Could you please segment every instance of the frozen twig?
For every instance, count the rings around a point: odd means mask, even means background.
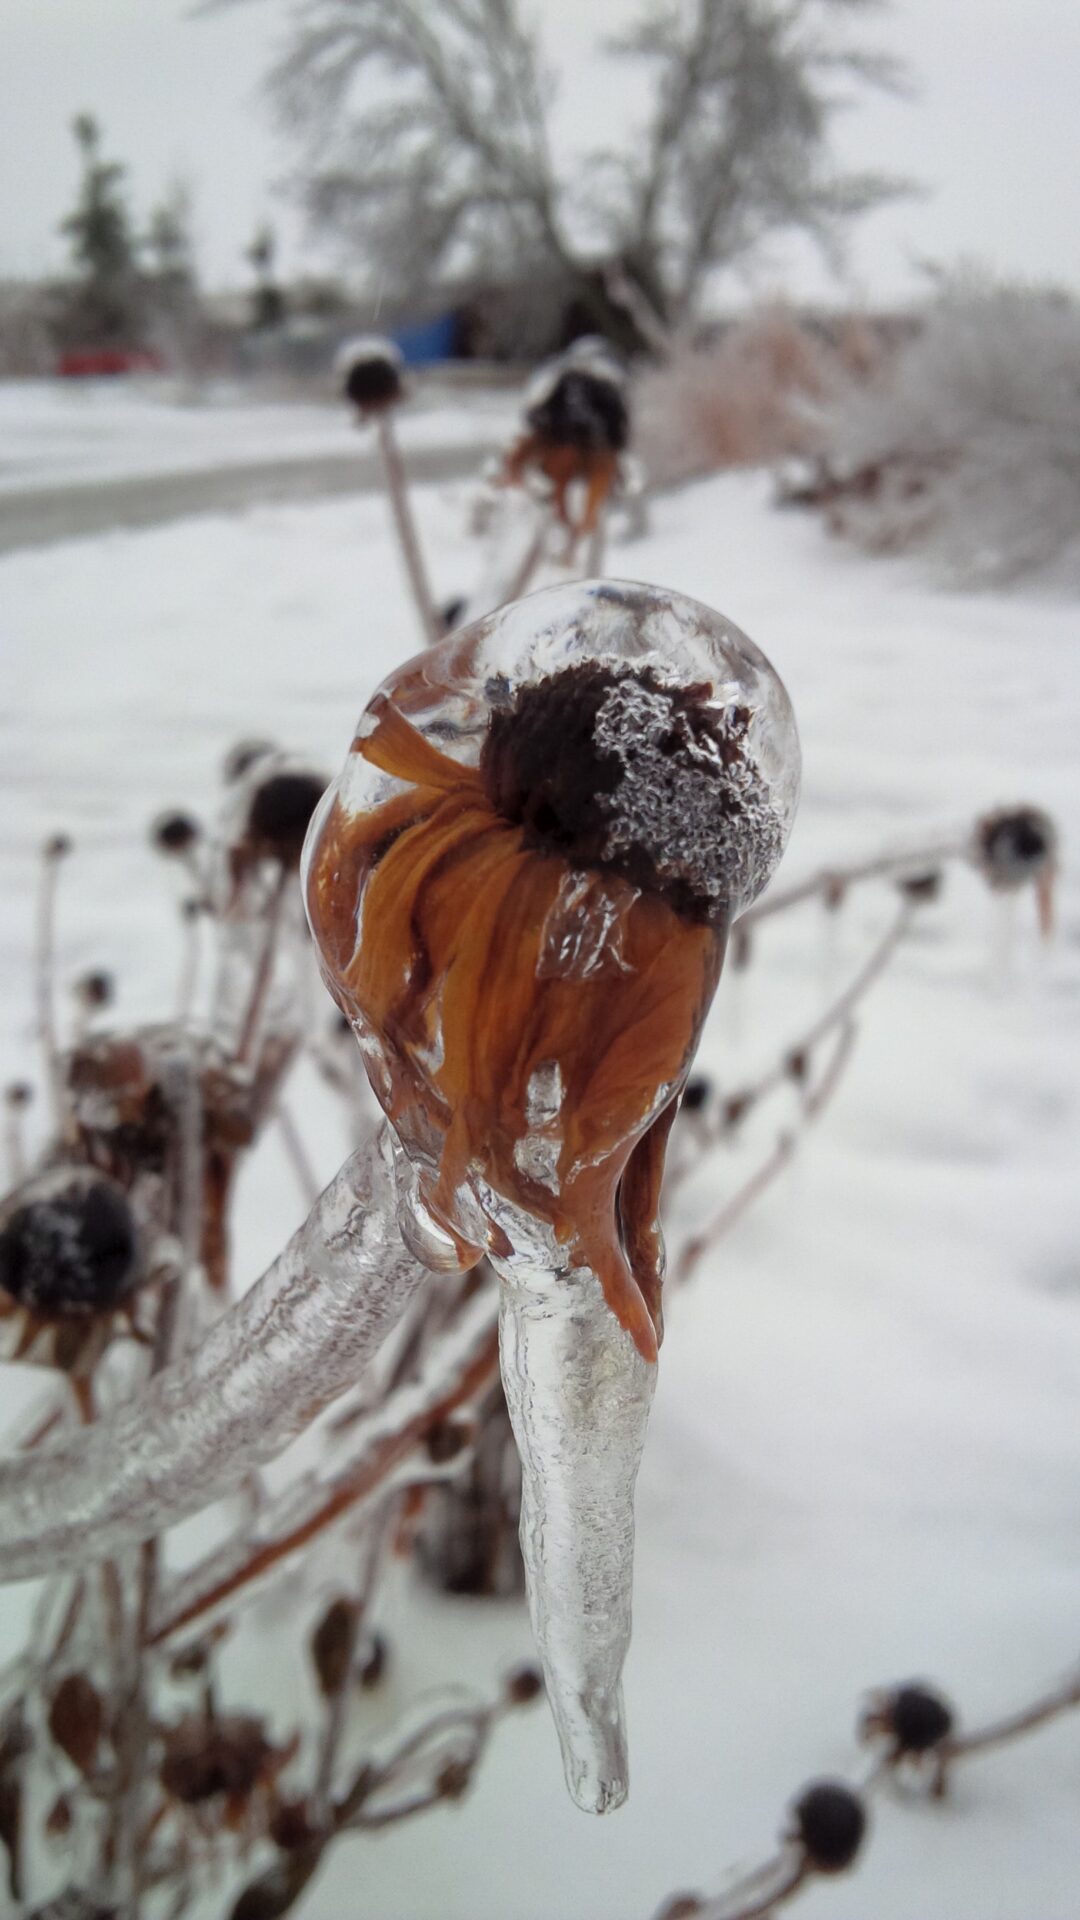
[[[819,1116],[835,1092],[852,1052],[856,1029],[849,1017],[840,1027],[833,1052],[826,1068],[816,1086],[805,1094],[801,1111],[801,1129],[783,1131],[772,1150],[703,1230],[687,1241],[673,1265],[672,1280],[676,1284],[687,1280],[704,1255],[784,1169],[795,1153],[801,1132]]]
[[[921,1771],[934,1798],[944,1795],[949,1768],[957,1762],[1019,1738],[1080,1706],[1080,1669],[1075,1669],[1057,1686],[1015,1712],[967,1733],[953,1731],[952,1711],[941,1696],[918,1683],[872,1694],[860,1726],[861,1739],[878,1745],[880,1754],[855,1787],[840,1781],[820,1781],[805,1788],[791,1808],[778,1852],[715,1898],[683,1893],[666,1901],[654,1920],[762,1920],[808,1887],[817,1878],[846,1871],[860,1860],[866,1825],[865,1803],[886,1786],[901,1766]]]
[[[881,855],[846,866],[824,868],[802,881],[787,887],[770,890],[763,900],[743,916],[740,925],[744,933],[764,920],[815,897],[821,897],[829,907],[839,905],[853,886],[869,880],[912,878],[926,873],[942,863],[964,857],[969,853],[969,837],[963,836],[905,852]]]
[[[906,899],[902,901],[896,915],[867,958],[843,990],[757,1081],[738,1089],[718,1102],[714,1118],[701,1124],[697,1140],[698,1154],[673,1170],[669,1184],[672,1190],[694,1172],[697,1160],[731,1133],[759,1103],[783,1084],[798,1085],[803,1082],[815,1050],[835,1031],[849,1025],[859,1004],[879,978],[908,931],[915,911],[914,904]]]
[[[102,1557],[156,1533],[228,1491],[251,1469],[271,1458],[356,1378],[427,1274],[399,1239],[390,1141],[385,1129],[346,1163],[277,1260],[250,1293],[215,1324],[196,1353],[166,1370],[92,1431],[0,1463],[0,1568],[6,1579],[17,1579]]]
[[[490,1292],[471,1301],[458,1322],[432,1343],[416,1381],[399,1387],[384,1403],[370,1410],[350,1434],[350,1458],[325,1477],[289,1489],[260,1512],[255,1535],[214,1550],[176,1581],[162,1597],[151,1636],[155,1644],[162,1643],[227,1601],[304,1547],[338,1519],[385,1495],[390,1478],[423,1440],[432,1427],[483,1389],[497,1371],[497,1304]]]

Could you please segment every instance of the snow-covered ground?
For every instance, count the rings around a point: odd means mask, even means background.
[[[656,501],[649,536],[613,549],[611,572],[674,586],[722,608],[766,648],[787,680],[802,726],[805,798],[783,874],[938,835],[1000,800],[1033,799],[1058,815],[1066,842],[1057,939],[1038,947],[1032,902],[991,899],[971,873],[956,872],[866,1006],[848,1079],[790,1170],[673,1299],[640,1491],[635,1637],[627,1674],[633,1781],[628,1808],[600,1822],[576,1813],[564,1794],[553,1732],[542,1708],[505,1724],[466,1804],[338,1848],[299,1910],[313,1920],[646,1920],[669,1891],[718,1885],[725,1868],[768,1852],[788,1797],[811,1775],[855,1770],[854,1711],[867,1686],[921,1675],[941,1682],[973,1721],[1019,1702],[1075,1660],[1080,1642],[1080,1234],[1080,895],[1071,866],[1080,801],[1077,609],[1053,599],[955,597],[929,591],[903,568],[835,550],[814,521],[770,512],[760,478],[717,478]],[[3,649],[0,1030],[5,1075],[28,1070],[34,850],[48,831],[73,831],[58,920],[64,976],[105,965],[119,974],[121,1020],[170,1007],[177,955],[168,877],[145,849],[145,825],[166,801],[211,811],[221,753],[237,736],[268,733],[336,767],[364,697],[416,641],[380,499],[367,498],[209,519],[8,557],[0,563],[0,645]],[[800,1904],[807,1919],[1072,1920],[1080,1881],[1080,1719],[964,1768],[943,1807],[880,1802],[865,1862],[850,1880],[819,1884]],[[751,971],[725,979],[703,1046],[703,1064],[729,1088],[768,1062],[854,968],[892,909],[888,890],[869,889],[833,921],[813,905],[762,929]],[[386,1597],[386,1627],[402,1654],[372,1715],[382,1718],[440,1679],[490,1675],[528,1651],[524,1610],[404,1592]],[[270,1146],[250,1170],[241,1198],[241,1272],[255,1274],[302,1208]],[[424,491],[419,510],[441,595],[466,585],[475,560],[462,532],[462,490]],[[674,1234],[709,1214],[790,1115],[780,1105],[677,1200]],[[305,1121],[328,1172],[341,1142],[305,1088]],[[12,1638],[26,1617],[26,1595],[4,1602]],[[284,1712],[303,1663],[274,1682]]]
[[[183,473],[219,467],[355,454],[357,437],[350,411],[334,400],[329,380],[325,400],[298,400],[289,405],[248,397],[243,388],[227,383],[198,388],[161,376],[138,380],[0,381],[0,498],[67,485]],[[509,417],[508,395],[496,389],[463,395],[427,379],[400,420],[401,437],[406,448],[431,448],[489,443]]]

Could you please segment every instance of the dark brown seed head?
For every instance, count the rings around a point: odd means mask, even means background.
[[[100,1694],[85,1674],[72,1672],[62,1680],[52,1694],[48,1714],[48,1727],[53,1741],[81,1773],[89,1772],[96,1757],[104,1726],[104,1710]]]
[[[908,1683],[895,1689],[880,1701],[873,1716],[876,1727],[891,1738],[897,1754],[920,1755],[930,1752],[948,1738],[954,1727],[954,1710],[939,1692],[921,1683]]]
[[[12,1209],[0,1230],[0,1288],[21,1305],[49,1317],[86,1316],[115,1309],[135,1286],[139,1273],[138,1238],[130,1206],[121,1188],[111,1181],[77,1168],[69,1173],[45,1175],[34,1195]]]
[[[162,1786],[169,1795],[185,1804],[196,1805],[224,1794],[246,1798],[255,1788],[272,1751],[260,1721],[250,1716],[231,1715],[212,1722],[198,1716],[182,1720],[167,1731],[160,1775]]]
[[[682,1095],[681,1108],[687,1112],[699,1112],[706,1105],[711,1093],[711,1084],[705,1076],[697,1075],[688,1080]]]
[[[985,816],[976,829],[976,856],[991,886],[1006,890],[1012,890],[1036,879],[1055,861],[1057,850],[1057,830],[1049,815],[1039,808],[1025,806],[1000,810]]]
[[[821,1781],[806,1788],[795,1803],[793,1814],[795,1836],[802,1845],[810,1863],[817,1872],[838,1873],[853,1865],[864,1837],[867,1823],[865,1809],[859,1797],[843,1782]]]
[[[378,412],[394,405],[404,397],[404,383],[399,360],[391,348],[380,349],[374,345],[369,349],[350,358],[343,371],[342,395],[362,413]]]
[[[667,686],[650,670],[583,663],[521,687],[508,705],[492,712],[479,767],[491,802],[506,818],[525,827],[527,844],[579,866],[615,872],[643,891],[660,894],[679,915],[693,922],[725,921],[733,903],[757,890],[759,872],[773,870],[782,832],[747,746],[748,709],[709,707],[704,687]]]
[[[329,1605],[310,1636],[310,1652],[321,1692],[328,1698],[339,1692],[346,1682],[355,1647],[358,1611],[355,1602],[340,1596]]]
[[[33,1097],[33,1090],[29,1083],[23,1082],[13,1082],[6,1087],[4,1097],[6,1104],[14,1110],[24,1109],[31,1104]]]
[[[198,823],[190,816],[178,811],[163,813],[154,822],[151,831],[152,840],[159,850],[170,855],[179,855],[187,852],[199,838],[201,830]]]
[[[505,1684],[505,1693],[507,1701],[515,1706],[530,1704],[544,1692],[544,1681],[540,1669],[528,1663],[513,1670],[507,1677]]]
[[[110,1004],[113,1000],[115,988],[113,976],[106,971],[92,971],[81,976],[75,985],[75,995],[82,1006],[89,1010],[100,1009]]]
[[[72,842],[69,836],[62,833],[58,833],[49,837],[44,844],[43,851],[46,861],[57,862],[69,855],[72,850]]]
[[[255,857],[273,859],[288,869],[298,868],[308,825],[327,784],[320,775],[301,771],[283,771],[271,775],[255,788],[248,814],[246,839]]]
[[[533,433],[552,444],[586,453],[620,453],[626,448],[629,438],[629,414],[621,382],[585,368],[569,368],[560,376],[547,394],[527,411],[526,421]]]

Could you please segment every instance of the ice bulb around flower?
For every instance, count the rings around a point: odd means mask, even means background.
[[[781,683],[757,649],[717,613],[660,588],[589,581],[536,594],[456,633],[389,677],[363,715],[344,772],[314,818],[303,863],[309,916],[327,982],[357,1034],[372,1083],[407,1155],[400,1218],[405,1239],[426,1263],[465,1268],[487,1253],[502,1280],[501,1343],[504,1384],[523,1466],[522,1540],[532,1614],[571,1791],[580,1805],[601,1812],[626,1797],[621,1675],[630,1633],[634,1493],[662,1329],[663,1248],[658,1213],[666,1137],[717,982],[729,923],[765,886],[781,855],[797,797],[798,751],[790,706]]]

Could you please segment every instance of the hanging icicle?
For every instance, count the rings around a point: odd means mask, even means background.
[[[573,1798],[597,1813],[620,1803],[627,1789],[620,1677],[629,1640],[634,1490],[661,1336],[662,1242],[657,1215],[666,1137],[720,970],[728,927],[776,869],[797,798],[798,753],[788,698],[766,661],[733,626],[692,601],[648,587],[595,582],[545,591],[469,627],[390,676],[362,718],[345,771],[315,820],[305,860],[308,911],[328,982],[356,1031],[372,1083],[414,1169],[400,1224],[407,1243],[429,1264],[468,1267],[486,1252],[502,1280],[501,1340],[504,1386],[523,1465],[522,1540],[532,1614]]]

